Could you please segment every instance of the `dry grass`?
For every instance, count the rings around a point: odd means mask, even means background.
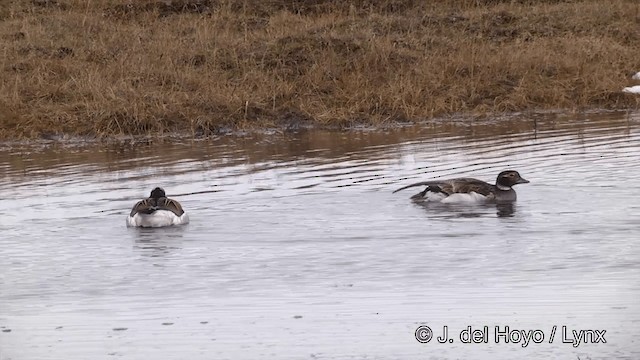
[[[167,133],[209,134],[225,129],[273,126],[295,127],[304,124],[340,126],[363,122],[415,121],[451,114],[476,114],[549,109],[638,108],[639,98],[619,91],[630,83],[629,72],[640,71],[640,3],[636,0],[545,0],[404,0],[358,0],[349,2],[336,0],[144,0],[26,0],[0,3],[0,74],[0,138],[45,136],[63,134],[105,137],[124,134],[160,135]]]

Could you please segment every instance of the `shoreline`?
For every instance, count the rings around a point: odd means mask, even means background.
[[[539,2],[437,0],[421,2],[390,0],[376,2],[358,1],[348,4],[335,0],[304,1],[248,0],[241,6],[230,0],[143,0],[132,3],[119,0],[36,0],[0,4],[0,38],[7,47],[0,57],[0,140],[85,138],[108,139],[124,136],[162,137],[168,134],[188,134],[194,138],[246,131],[295,131],[307,128],[335,129],[394,126],[461,117],[468,119],[552,111],[578,112],[640,109],[640,96],[621,92],[624,87],[640,84],[628,74],[640,70],[640,27],[640,3],[630,0],[615,0],[605,4],[596,0],[563,0]]]
[[[497,116],[485,115],[478,117],[460,114],[414,122],[398,122],[373,125],[365,123],[357,124],[348,127],[322,126],[311,124],[294,128],[275,127],[240,129],[227,129],[218,133],[195,136],[186,132],[145,135],[117,135],[106,137],[97,137],[70,135],[64,134],[33,138],[24,138],[9,140],[0,138],[0,151],[20,147],[43,147],[81,148],[95,146],[114,146],[125,145],[129,146],[188,142],[213,141],[223,138],[237,139],[282,136],[295,136],[306,133],[323,132],[339,134],[344,133],[382,132],[387,131],[400,131],[404,129],[436,128],[451,131],[457,129],[461,132],[470,127],[484,130],[497,127],[504,127],[510,124],[523,125],[530,131],[535,131],[538,124],[543,127],[551,123],[574,124],[579,125],[580,118],[585,117],[605,118],[611,116],[618,118],[640,118],[640,110],[596,109],[577,112],[568,112],[561,110],[551,110],[535,112],[516,112]],[[516,134],[524,131],[516,130]]]

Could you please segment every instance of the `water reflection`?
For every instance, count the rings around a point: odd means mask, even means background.
[[[413,204],[422,209],[426,213],[428,217],[443,218],[477,218],[493,216],[502,217],[514,217],[516,210],[516,204],[513,202],[477,204],[453,204],[429,202],[418,200],[412,200]]]
[[[494,206],[496,206],[497,213],[496,213],[498,217],[513,217],[516,211],[516,203],[514,202],[506,202],[504,203],[498,203]]]
[[[568,119],[566,115],[557,114],[521,116],[498,120],[494,119],[429,123],[418,126],[408,126],[380,131],[367,130],[348,132],[322,131],[308,131],[292,134],[266,135],[254,134],[237,137],[231,136],[200,140],[170,141],[149,139],[122,141],[109,144],[66,143],[46,142],[36,146],[29,144],[6,144],[0,150],[2,157],[2,166],[7,169],[1,176],[8,177],[55,175],[69,173],[139,169],[152,166],[163,167],[167,170],[188,172],[239,165],[254,165],[250,169],[257,172],[273,168],[289,167],[313,159],[326,158],[336,161],[347,160],[375,161],[388,157],[385,153],[389,148],[400,146],[407,149],[418,148],[428,145],[434,149],[450,150],[465,149],[469,155],[482,154],[498,149],[508,150],[515,141],[520,144],[513,152],[527,151],[536,139],[551,140],[551,145],[556,147],[564,145],[566,137],[580,142],[603,135],[606,142],[617,139],[624,141],[633,134],[631,128],[637,125],[638,118],[622,113],[598,114],[590,118]]]

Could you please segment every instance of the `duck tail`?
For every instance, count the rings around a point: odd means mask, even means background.
[[[395,193],[408,188],[419,186],[428,186],[432,184],[432,182],[418,182],[420,183],[416,183],[405,186],[394,191],[392,192]]]

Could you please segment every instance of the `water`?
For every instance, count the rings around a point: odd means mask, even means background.
[[[640,186],[640,115],[613,114],[576,117],[546,116],[470,124],[426,125],[374,131],[321,132],[226,137],[205,141],[108,145],[4,145],[0,150],[0,360],[13,359],[344,359],[541,358],[640,359]],[[490,181],[504,168],[518,169],[531,183],[517,186],[518,203],[509,209],[492,206],[419,206],[408,200],[420,187],[393,194],[392,190],[415,181],[468,175]],[[125,218],[133,204],[158,184],[182,202],[192,221],[185,227],[145,230],[125,228]],[[495,327],[543,332],[543,343],[495,343]],[[562,327],[570,330],[606,330],[604,343],[563,344]],[[418,343],[414,333],[420,325],[430,326],[437,337],[447,325],[454,343]],[[468,327],[489,330],[486,343],[462,344],[459,334]],[[548,342],[554,325],[557,331],[554,341]]]

